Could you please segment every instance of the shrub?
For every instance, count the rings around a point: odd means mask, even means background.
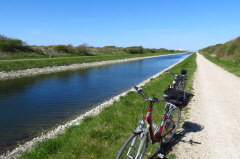
[[[44,51],[38,48],[33,48],[34,52],[38,54],[45,55]]]
[[[219,44],[211,46],[205,48],[200,50],[200,52],[205,52],[205,53],[217,55],[215,56],[219,58],[224,58],[231,59],[236,62],[239,61],[240,47],[240,37],[239,37],[235,39],[230,41],[223,44]]]
[[[128,47],[126,48],[128,53],[133,54],[141,54],[145,51],[144,50],[142,46],[131,46],[133,47]]]
[[[72,46],[70,45],[56,45],[58,46],[54,46],[53,49],[55,51],[61,53],[74,53],[74,50]]]
[[[233,57],[233,61],[238,64],[240,64],[240,48],[235,51],[235,55]]]
[[[156,53],[157,51],[157,49],[146,49],[148,48],[144,49],[144,53]]]
[[[22,40],[16,39],[8,38],[4,36],[0,35],[0,51],[5,52],[18,52],[16,51],[28,52],[33,51],[31,47],[27,46]]]
[[[75,50],[76,48],[76,53],[80,55],[88,56],[92,55],[89,50],[88,47],[88,45],[84,43],[85,44],[82,44],[76,47]]]
[[[105,46],[102,48],[116,48],[116,46]]]

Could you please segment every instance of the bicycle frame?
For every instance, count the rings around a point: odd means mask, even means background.
[[[173,131],[176,126],[174,121],[170,118],[170,114],[171,114],[173,109],[171,109],[176,107],[176,106],[170,103],[165,103],[170,106],[170,109],[163,115],[163,119],[160,126],[157,131],[156,130],[154,134],[152,119],[152,115],[153,103],[151,102],[147,111],[147,113],[144,119],[139,122],[139,127],[138,125],[137,129],[133,132],[138,133],[141,131],[141,132],[146,131],[145,135],[149,129],[150,135],[150,136],[152,143],[159,142],[167,135]],[[169,120],[173,123],[173,127],[167,133],[162,135],[164,125],[165,125],[167,120]],[[144,130],[143,125],[146,124],[146,128]]]

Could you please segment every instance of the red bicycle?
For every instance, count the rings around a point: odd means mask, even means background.
[[[187,105],[193,94],[175,88],[176,84],[175,79],[173,83],[165,92],[164,99],[159,99],[155,97],[146,97],[142,89],[138,87],[134,87],[141,96],[149,102],[147,113],[144,119],[139,121],[138,125],[131,136],[129,137],[120,150],[116,158],[117,159],[127,158],[128,159],[143,159],[146,149],[148,145],[148,141],[149,135],[152,142],[152,144],[157,143],[161,145],[170,142],[174,135],[177,129],[181,115],[181,111],[182,107]],[[162,118],[162,122],[159,128],[155,123],[152,122],[152,113],[153,107],[156,102],[166,102],[165,107],[165,112]]]

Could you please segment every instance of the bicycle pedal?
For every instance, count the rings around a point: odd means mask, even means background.
[[[162,159],[165,158],[165,155],[164,155],[160,153],[156,155],[158,156],[158,157]]]

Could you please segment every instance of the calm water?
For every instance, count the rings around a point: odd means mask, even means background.
[[[130,88],[184,58],[190,54],[186,53],[184,54],[158,57],[123,63],[115,64],[69,72],[55,74],[36,77],[26,78],[15,80],[0,82],[0,154],[18,143],[29,140],[44,130],[45,130],[62,123],[82,113],[88,109]]]

